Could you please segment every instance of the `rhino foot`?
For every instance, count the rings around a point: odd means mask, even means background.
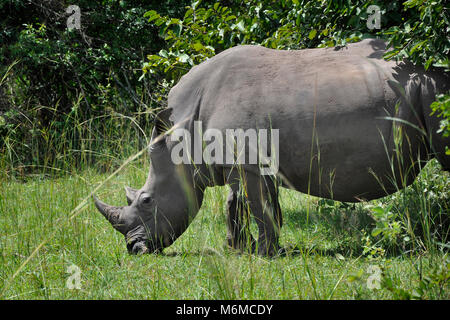
[[[255,253],[256,251],[256,242],[252,236],[251,236],[246,239],[237,239],[229,237],[227,237],[226,242],[226,247],[231,250],[240,252],[241,253],[246,252],[251,253]]]

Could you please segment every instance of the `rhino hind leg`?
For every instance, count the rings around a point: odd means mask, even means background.
[[[254,252],[255,246],[255,241],[250,231],[249,224],[249,213],[247,205],[239,189],[235,190],[232,188],[228,196],[227,203],[227,226],[228,230],[227,237],[227,244],[230,248],[241,251],[248,249],[252,252]]]

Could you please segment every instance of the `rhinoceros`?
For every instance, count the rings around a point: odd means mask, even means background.
[[[227,242],[230,247],[241,250],[255,250],[257,254],[273,256],[280,252],[279,236],[283,218],[277,196],[280,185],[311,195],[346,202],[366,201],[391,194],[411,184],[425,163],[433,157],[437,158],[444,170],[450,170],[450,158],[444,151],[450,140],[438,134],[439,120],[430,107],[437,94],[449,90],[449,75],[438,68],[427,71],[406,61],[397,62],[384,60],[383,55],[387,50],[385,40],[367,39],[344,47],[295,50],[275,50],[257,46],[244,45],[231,48],[191,69],[169,92],[168,108],[157,114],[149,148],[150,162],[149,176],[141,189],[125,188],[128,205],[120,207],[110,206],[94,197],[96,207],[118,231],[124,235],[129,253],[157,253],[169,246],[185,231],[201,207],[205,189],[209,187],[228,184],[230,188],[227,204]],[[274,174],[261,174],[260,163],[242,163],[238,165],[216,161],[197,163],[174,162],[173,151],[179,147],[180,139],[172,139],[175,126],[193,134],[197,127],[205,131],[212,129],[224,132],[229,129],[278,129],[277,170]],[[244,219],[250,211],[258,227],[258,239],[254,240]]]

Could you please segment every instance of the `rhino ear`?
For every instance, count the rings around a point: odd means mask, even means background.
[[[167,131],[172,127],[172,122],[170,121],[170,117],[172,113],[172,109],[166,109],[162,111],[161,111],[156,115],[154,129],[155,127],[155,130],[158,135],[163,134]]]
[[[152,134],[151,141],[153,142],[151,147],[149,151],[151,152],[151,150],[162,146],[165,142],[163,135],[172,127],[172,123],[169,118],[172,112],[172,109],[165,109],[157,114],[155,118],[154,126]]]
[[[134,200],[135,199],[137,190],[127,186],[125,188],[128,205],[131,205]]]

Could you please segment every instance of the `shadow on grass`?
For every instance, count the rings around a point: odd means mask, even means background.
[[[326,249],[317,247],[316,248],[295,245],[297,246],[285,246],[281,248],[278,254],[272,257],[265,257],[271,259],[273,259],[306,256],[324,256],[335,257],[339,254],[348,258],[360,256],[363,250],[362,248],[357,251],[346,248],[338,248]],[[254,253],[244,251],[240,251],[232,249],[228,249],[223,253],[210,249],[212,250],[201,250],[182,252],[178,251],[174,251],[158,254],[162,257],[174,258],[177,257],[191,257],[214,256],[232,255],[237,256],[244,256],[253,255],[265,258]]]
[[[182,251],[184,252],[178,251],[162,252],[160,255],[164,257],[185,257],[189,256],[191,257],[212,256],[218,256],[223,255],[222,253],[212,248],[205,248],[207,249],[191,251],[193,250],[186,251]]]
[[[316,238],[313,243],[304,244],[300,243],[295,243],[295,245],[288,245],[280,256],[318,255],[321,256],[332,256],[341,255],[345,257],[349,257],[362,256],[364,249],[362,238],[363,234],[369,232],[374,226],[374,221],[370,216],[368,211],[350,204],[342,204],[337,202],[332,206],[318,206],[313,204],[309,211],[306,208],[290,210],[284,210],[284,221],[283,225],[293,230],[300,230],[312,238]]]
[[[278,256],[276,257],[286,257],[309,256],[319,256],[336,257],[337,255],[341,255],[348,258],[357,257],[361,255],[363,251],[363,248],[345,247],[328,248],[324,248],[313,246],[305,246],[297,245],[293,246],[287,245],[289,246],[282,247]]]

